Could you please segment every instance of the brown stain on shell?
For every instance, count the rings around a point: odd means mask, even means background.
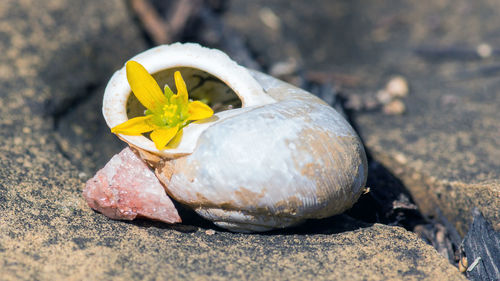
[[[322,162],[312,162],[304,164],[300,162],[300,158],[294,157],[296,169],[301,171],[301,174],[316,183],[317,190],[316,199],[319,203],[318,208],[321,209],[321,216],[324,217],[339,213],[351,207],[354,203],[353,197],[357,198],[360,194],[362,190],[354,195],[350,195],[350,190],[345,190],[341,188],[342,184],[338,181],[347,182],[346,186],[351,187],[355,181],[356,175],[338,174],[344,171],[357,171],[358,166],[362,163],[361,157],[356,157],[359,153],[356,136],[334,136],[320,128],[307,128],[301,131],[301,135],[305,140],[295,143],[298,151],[311,153],[313,159],[322,159]],[[316,217],[317,213],[313,213],[312,216]],[[333,190],[331,185],[336,184]]]
[[[160,160],[157,164],[155,168],[155,173],[157,177],[161,178],[161,181],[166,183],[170,182],[171,179],[175,171],[175,161],[166,159],[167,160]]]
[[[259,201],[260,200],[265,197],[267,192],[267,188],[262,188],[260,192],[255,192],[247,188],[240,186],[236,191],[235,189],[234,194],[237,200],[241,202],[241,204],[249,206],[253,206],[258,205]]]

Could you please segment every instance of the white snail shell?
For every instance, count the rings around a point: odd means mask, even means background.
[[[137,150],[142,158],[154,167],[156,175],[164,185],[167,192],[172,198],[192,208],[200,215],[229,230],[245,232],[262,231],[294,225],[310,218],[322,218],[341,213],[352,206],[362,193],[367,173],[366,155],[358,136],[344,118],[320,99],[300,89],[261,73],[239,66],[221,51],[205,48],[195,44],[176,44],[157,47],[142,53],[131,59],[142,64],[162,85],[179,68],[188,85],[188,89],[194,85],[196,77],[201,74],[220,79],[219,83],[236,94],[243,105],[239,108],[218,112],[210,119],[193,123],[186,127],[181,141],[177,148],[158,151],[151,140],[143,136],[119,136]],[[123,68],[113,75],[105,91],[103,106],[103,114],[109,127],[113,127],[127,120],[127,104],[131,91],[126,78],[125,69]],[[212,85],[206,89],[223,89]]]

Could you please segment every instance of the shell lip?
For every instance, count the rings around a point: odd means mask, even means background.
[[[242,102],[242,107],[217,113],[208,120],[194,122],[184,128],[182,139],[177,148],[158,151],[152,141],[144,136],[134,136],[119,134],[119,138],[133,146],[169,158],[174,158],[192,153],[196,147],[200,135],[209,127],[223,120],[241,113],[249,109],[276,102],[273,98],[271,98],[247,70],[232,60],[224,53],[218,50],[206,48],[194,43],[177,43],[170,45],[162,45],[148,50],[129,59],[140,63],[151,73],[156,73],[166,69],[181,67],[189,67],[204,71],[216,77],[222,81],[235,92]],[[131,90],[126,77],[125,65],[114,73],[107,85],[104,94],[102,112],[107,125],[111,128],[128,120],[126,106]]]

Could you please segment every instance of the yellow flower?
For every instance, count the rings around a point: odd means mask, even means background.
[[[199,101],[189,101],[186,85],[179,71],[174,72],[175,82],[178,94],[174,94],[166,84],[163,93],[154,79],[141,64],[134,61],[129,61],[126,65],[126,69],[127,79],[134,94],[142,105],[146,107],[145,116],[136,117],[129,120],[112,128],[111,132],[116,134],[133,135],[140,135],[143,133],[151,132],[150,137],[155,144],[156,148],[160,150],[174,146],[179,142],[182,136],[182,129],[193,121],[208,118],[213,115],[213,110],[205,104]]]

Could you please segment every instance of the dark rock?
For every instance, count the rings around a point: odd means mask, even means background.
[[[494,230],[491,224],[487,222],[476,207],[473,211],[473,221],[463,242],[464,251],[468,262],[467,276],[472,280],[496,280],[500,279],[500,232]]]

